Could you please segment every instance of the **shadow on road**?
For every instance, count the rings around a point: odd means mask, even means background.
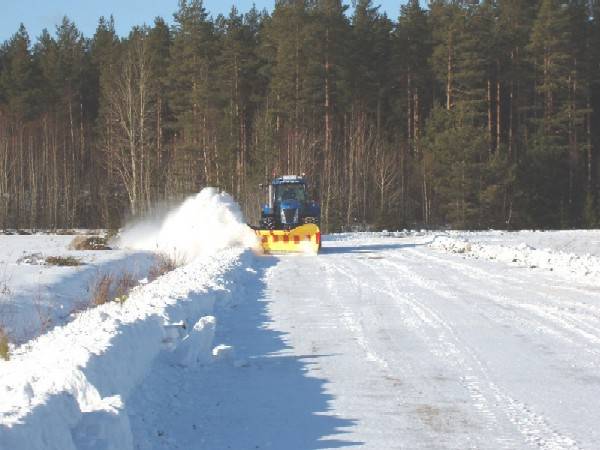
[[[306,450],[330,448],[347,448],[363,444],[342,438],[355,424],[354,420],[328,415],[333,397],[325,392],[326,380],[306,375],[310,366],[328,355],[295,355],[284,341],[285,334],[274,329],[268,309],[269,304],[264,277],[269,269],[278,263],[278,258],[248,256],[244,263],[249,269],[236,283],[233,299],[216,302],[217,328],[214,345],[223,344],[233,346],[233,356],[196,368],[171,367],[163,363],[144,384],[166,387],[167,391],[157,396],[138,391],[135,399],[137,411],[144,409],[142,416],[134,415],[131,419],[137,448],[176,448],[217,450],[224,449],[245,449]],[[144,432],[149,435],[139,439]]]

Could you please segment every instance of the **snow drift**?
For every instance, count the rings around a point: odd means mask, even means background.
[[[494,240],[484,233],[452,233],[448,235],[436,235],[430,243],[429,247],[447,252],[460,254],[466,257],[487,259],[527,268],[549,270],[558,275],[589,284],[597,285],[600,278],[600,257],[589,253],[584,253],[578,248],[572,249],[565,241],[570,242],[572,236],[563,232],[555,232],[539,233],[543,238],[532,239],[531,232],[513,232],[510,240],[506,238],[504,234],[493,234]],[[592,248],[592,242],[584,240],[580,237],[578,241],[588,245],[588,249]],[[530,243],[542,244],[546,248],[536,248]],[[581,236],[585,236],[584,232],[579,232]],[[572,250],[579,251],[575,254]]]
[[[244,223],[242,214],[238,205],[229,194],[218,192],[215,188],[205,188],[199,193],[187,199],[179,206],[171,211],[162,220],[145,220],[126,227],[121,234],[119,241],[120,246],[137,250],[155,251],[167,254],[173,259],[179,262],[188,262],[202,255],[213,254],[220,250],[233,247],[256,248],[257,244],[255,233]]]

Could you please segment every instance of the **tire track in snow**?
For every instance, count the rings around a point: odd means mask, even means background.
[[[461,374],[460,378],[461,384],[465,387],[473,401],[473,405],[479,412],[486,424],[486,429],[491,432],[498,432],[502,429],[497,416],[492,408],[491,403],[483,391],[483,385],[472,364],[468,362],[464,354],[459,347],[459,341],[451,327],[438,314],[417,299],[413,295],[401,294],[396,282],[393,287],[397,298],[411,307],[423,324],[433,328],[438,339],[431,338],[427,333],[423,333],[424,337],[428,343],[432,353],[448,364],[455,367]],[[446,299],[456,299],[454,295],[450,294],[448,289],[444,289],[443,285],[432,280],[430,282],[405,266],[386,261],[386,264],[401,272],[407,279],[421,289],[432,293]],[[500,444],[507,449],[515,448],[518,444],[512,437],[500,433],[497,439]]]
[[[581,316],[568,310],[581,306],[581,302],[575,302],[570,299],[564,300],[539,290],[532,290],[530,285],[517,278],[511,277],[503,277],[465,263],[456,262],[411,250],[410,252],[421,258],[425,258],[435,263],[450,266],[458,271],[462,276],[479,283],[483,278],[491,282],[503,291],[514,289],[514,285],[520,285],[522,290],[528,293],[528,298],[534,298],[538,296],[558,306],[547,306],[540,302],[533,304],[511,300],[507,295],[500,296],[470,289],[468,283],[461,283],[461,288],[473,295],[487,299],[497,304],[514,308],[528,312],[538,319],[530,322],[534,328],[559,338],[595,357],[600,357],[600,351],[596,348],[600,341],[600,329],[590,322],[600,322],[594,314],[590,316]],[[583,342],[573,339],[572,335],[583,338]],[[515,297],[522,296],[522,293],[516,293]],[[597,367],[598,363],[594,362],[593,366]],[[480,274],[481,278],[472,274]],[[458,281],[462,281],[458,277],[454,277]],[[502,279],[510,283],[498,281]],[[554,326],[551,329],[548,325]]]
[[[354,259],[352,265],[344,264],[331,264],[326,269],[329,274],[327,284],[329,291],[335,293],[335,297],[339,298],[337,289],[332,287],[334,278],[333,273],[338,277],[343,275],[359,292],[364,289],[371,294],[375,293],[380,297],[390,298],[390,306],[400,306],[397,301],[398,293],[396,289],[386,289],[379,286],[387,286],[393,278],[388,272],[381,273],[365,262]],[[392,355],[400,357],[398,363],[391,366],[385,358],[374,352],[365,337],[364,330],[354,316],[351,309],[338,301],[338,306],[343,313],[343,321],[352,332],[359,334],[357,341],[367,354],[367,360],[377,363],[383,374],[389,380],[396,380],[400,376],[402,380],[407,380],[416,374],[421,373],[418,367],[413,367],[407,359],[402,357],[403,348],[394,348]],[[433,397],[424,394],[425,389],[421,384],[403,388],[402,397],[395,396],[396,402],[404,407],[404,413],[417,418],[422,422],[423,418],[418,414],[419,408],[428,405],[427,401],[433,401],[433,405],[443,406],[446,402],[439,398],[440,392],[436,392]],[[457,428],[450,428],[461,440],[459,446],[450,448],[473,449],[482,448],[483,441],[476,443],[471,442],[474,438],[468,430],[463,428],[470,420],[465,416],[455,417],[461,410],[450,410],[452,421],[447,423]],[[408,318],[418,316],[419,320],[412,322],[409,327],[412,331],[423,331],[422,321],[429,322],[426,314],[415,314],[415,306],[408,301],[400,304],[409,307],[403,317]],[[364,275],[365,270],[370,270],[379,278],[377,283],[363,281],[352,273],[352,269]],[[515,449],[515,442],[509,438],[499,438],[498,442],[504,445],[499,448]],[[433,435],[430,441],[424,448],[436,448],[439,444],[439,436]],[[429,339],[422,339],[427,349],[431,352],[431,344]],[[380,319],[379,323],[390,321],[388,317]],[[378,312],[379,308],[370,308],[370,311]],[[363,270],[355,270],[358,263]],[[390,342],[394,342],[392,336],[388,335]]]
[[[337,267],[330,265],[326,265],[324,269],[326,274],[326,283],[328,290],[331,294],[331,298],[336,302],[337,308],[341,312],[340,316],[344,325],[352,334],[355,338],[357,344],[362,348],[365,353],[367,361],[376,362],[383,370],[389,370],[389,365],[385,359],[373,351],[367,340],[366,335],[362,326],[355,318],[352,310],[341,302],[339,292],[335,283],[332,271],[334,270],[338,273],[342,273],[350,277],[349,275],[341,271]]]
[[[532,276],[541,274],[547,275],[552,273],[537,270],[533,272],[526,268],[521,269],[530,279],[525,280],[519,277],[511,276],[483,269],[465,261],[477,261],[477,259],[470,259],[462,257],[457,254],[445,253],[446,257],[435,256],[430,252],[426,252],[421,250],[409,249],[406,251],[421,258],[425,258],[437,264],[449,265],[455,268],[462,273],[468,275],[473,279],[479,279],[473,277],[473,274],[479,274],[481,279],[485,279],[505,288],[511,286],[519,286],[537,295],[544,295],[547,299],[555,301],[560,301],[562,297],[557,297],[556,291],[562,291],[570,293],[575,293],[580,296],[584,295],[589,298],[594,298],[600,301],[600,292],[596,292],[591,286],[587,289],[562,283],[560,284],[554,284],[557,280],[552,280],[553,284],[551,285],[553,294],[549,294],[542,290],[532,290],[530,286],[539,284],[540,278]],[[595,306],[585,302],[575,300],[569,296],[569,306],[575,306],[584,310],[591,315],[600,321],[600,306]],[[495,264],[506,265],[505,263],[488,260],[489,264]],[[434,249],[430,249],[437,253]],[[547,286],[539,286],[545,288]]]
[[[579,448],[575,440],[559,432],[541,415],[537,413],[530,407],[516,400],[506,393],[492,380],[486,367],[470,347],[459,338],[449,323],[445,321],[432,309],[417,300],[411,300],[397,292],[399,298],[412,304],[416,313],[420,315],[424,323],[433,326],[440,334],[437,344],[442,348],[440,356],[455,356],[456,366],[466,374],[463,378],[465,386],[473,399],[475,407],[479,410],[486,419],[491,429],[498,428],[498,419],[490,405],[495,404],[517,428],[524,437],[526,442],[539,448],[550,450]],[[426,279],[412,270],[406,265],[396,263],[392,261],[384,261],[384,264],[392,266],[403,274],[411,282],[421,289],[427,290],[437,295],[441,292],[445,292],[442,297],[448,299],[457,298],[449,293],[450,287],[434,281]],[[515,442],[508,436],[500,436],[499,440],[508,448],[514,448]],[[485,395],[486,387],[491,394]],[[448,363],[454,363],[448,358]]]
[[[385,325],[389,325],[389,317],[383,317],[380,313],[381,304],[371,304],[371,296],[374,291],[369,283],[362,283],[356,273],[364,274],[361,268],[370,269],[361,263],[359,271],[355,266],[349,266],[337,259],[321,261],[321,271],[324,275],[326,292],[342,328],[348,331],[351,337],[348,341],[356,344],[373,370],[358,369],[356,375],[368,379],[373,376],[373,387],[377,392],[379,385],[385,386],[386,400],[379,405],[384,411],[386,422],[392,420],[385,432],[394,443],[393,447],[385,448],[421,448],[425,449],[434,448],[439,444],[438,437],[429,433],[422,434],[423,419],[416,412],[423,403],[421,389],[411,385],[410,375],[417,373],[410,361],[402,359],[402,364],[397,364],[394,358],[389,359],[374,347],[381,346],[388,352],[388,356],[396,356],[402,353],[396,349],[389,353],[389,347],[395,341],[385,330]],[[345,291],[340,292],[340,287],[353,286],[351,298],[358,299],[359,303],[347,302],[348,296]],[[472,449],[478,448],[468,445],[451,448]],[[385,277],[380,277],[378,281],[384,282]],[[376,291],[385,294],[380,289]],[[377,326],[383,324],[383,329]],[[404,435],[408,430],[409,436]]]
[[[481,387],[481,383],[474,370],[467,362],[459,348],[448,340],[447,332],[450,328],[437,314],[410,295],[400,292],[398,288],[397,279],[391,277],[381,278],[390,289],[384,289],[380,287],[376,287],[371,283],[362,283],[341,268],[335,267],[338,273],[346,277],[359,288],[363,286],[382,295],[387,296],[408,307],[410,313],[405,316],[416,316],[420,321],[413,324],[413,330],[418,332],[430,351],[441,360],[458,368],[461,373],[466,374],[461,376],[461,383],[467,390],[472,400],[473,405],[484,419],[486,424],[486,429],[491,432],[497,433],[500,429],[497,417]],[[456,298],[435,282],[429,283],[422,277],[411,271],[409,279],[422,289],[431,291],[447,299]],[[509,436],[499,435],[496,441],[506,449],[515,449],[519,444]],[[424,325],[435,331],[437,339],[422,331]],[[450,361],[459,361],[458,366]],[[390,366],[385,362],[385,368]],[[396,281],[391,284],[391,280]]]

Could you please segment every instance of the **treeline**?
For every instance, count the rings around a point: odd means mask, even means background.
[[[275,174],[306,173],[323,208],[323,224],[330,230],[368,225],[380,227],[442,226],[465,227],[597,227],[600,208],[598,176],[600,137],[600,8],[596,2],[580,0],[505,0],[485,1],[433,0],[425,10],[414,0],[401,7],[397,21],[386,16],[369,0],[358,0],[352,11],[339,0],[278,0],[272,13],[255,10],[211,18],[200,0],[181,0],[171,27],[159,17],[152,26],[134,27],[126,39],[116,35],[113,20],[101,18],[94,36],[86,39],[67,17],[52,35],[45,31],[33,43],[23,26],[0,48],[0,227],[116,227],[126,214],[140,215],[159,202],[177,199],[208,186],[217,186],[235,195],[251,218],[256,216],[261,195],[257,186]]]

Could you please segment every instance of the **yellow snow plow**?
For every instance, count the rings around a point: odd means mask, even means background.
[[[275,230],[261,229],[255,231],[261,243],[262,248],[265,253],[308,253],[317,254],[321,246],[321,235],[319,227],[315,224],[305,224],[289,230]]]

